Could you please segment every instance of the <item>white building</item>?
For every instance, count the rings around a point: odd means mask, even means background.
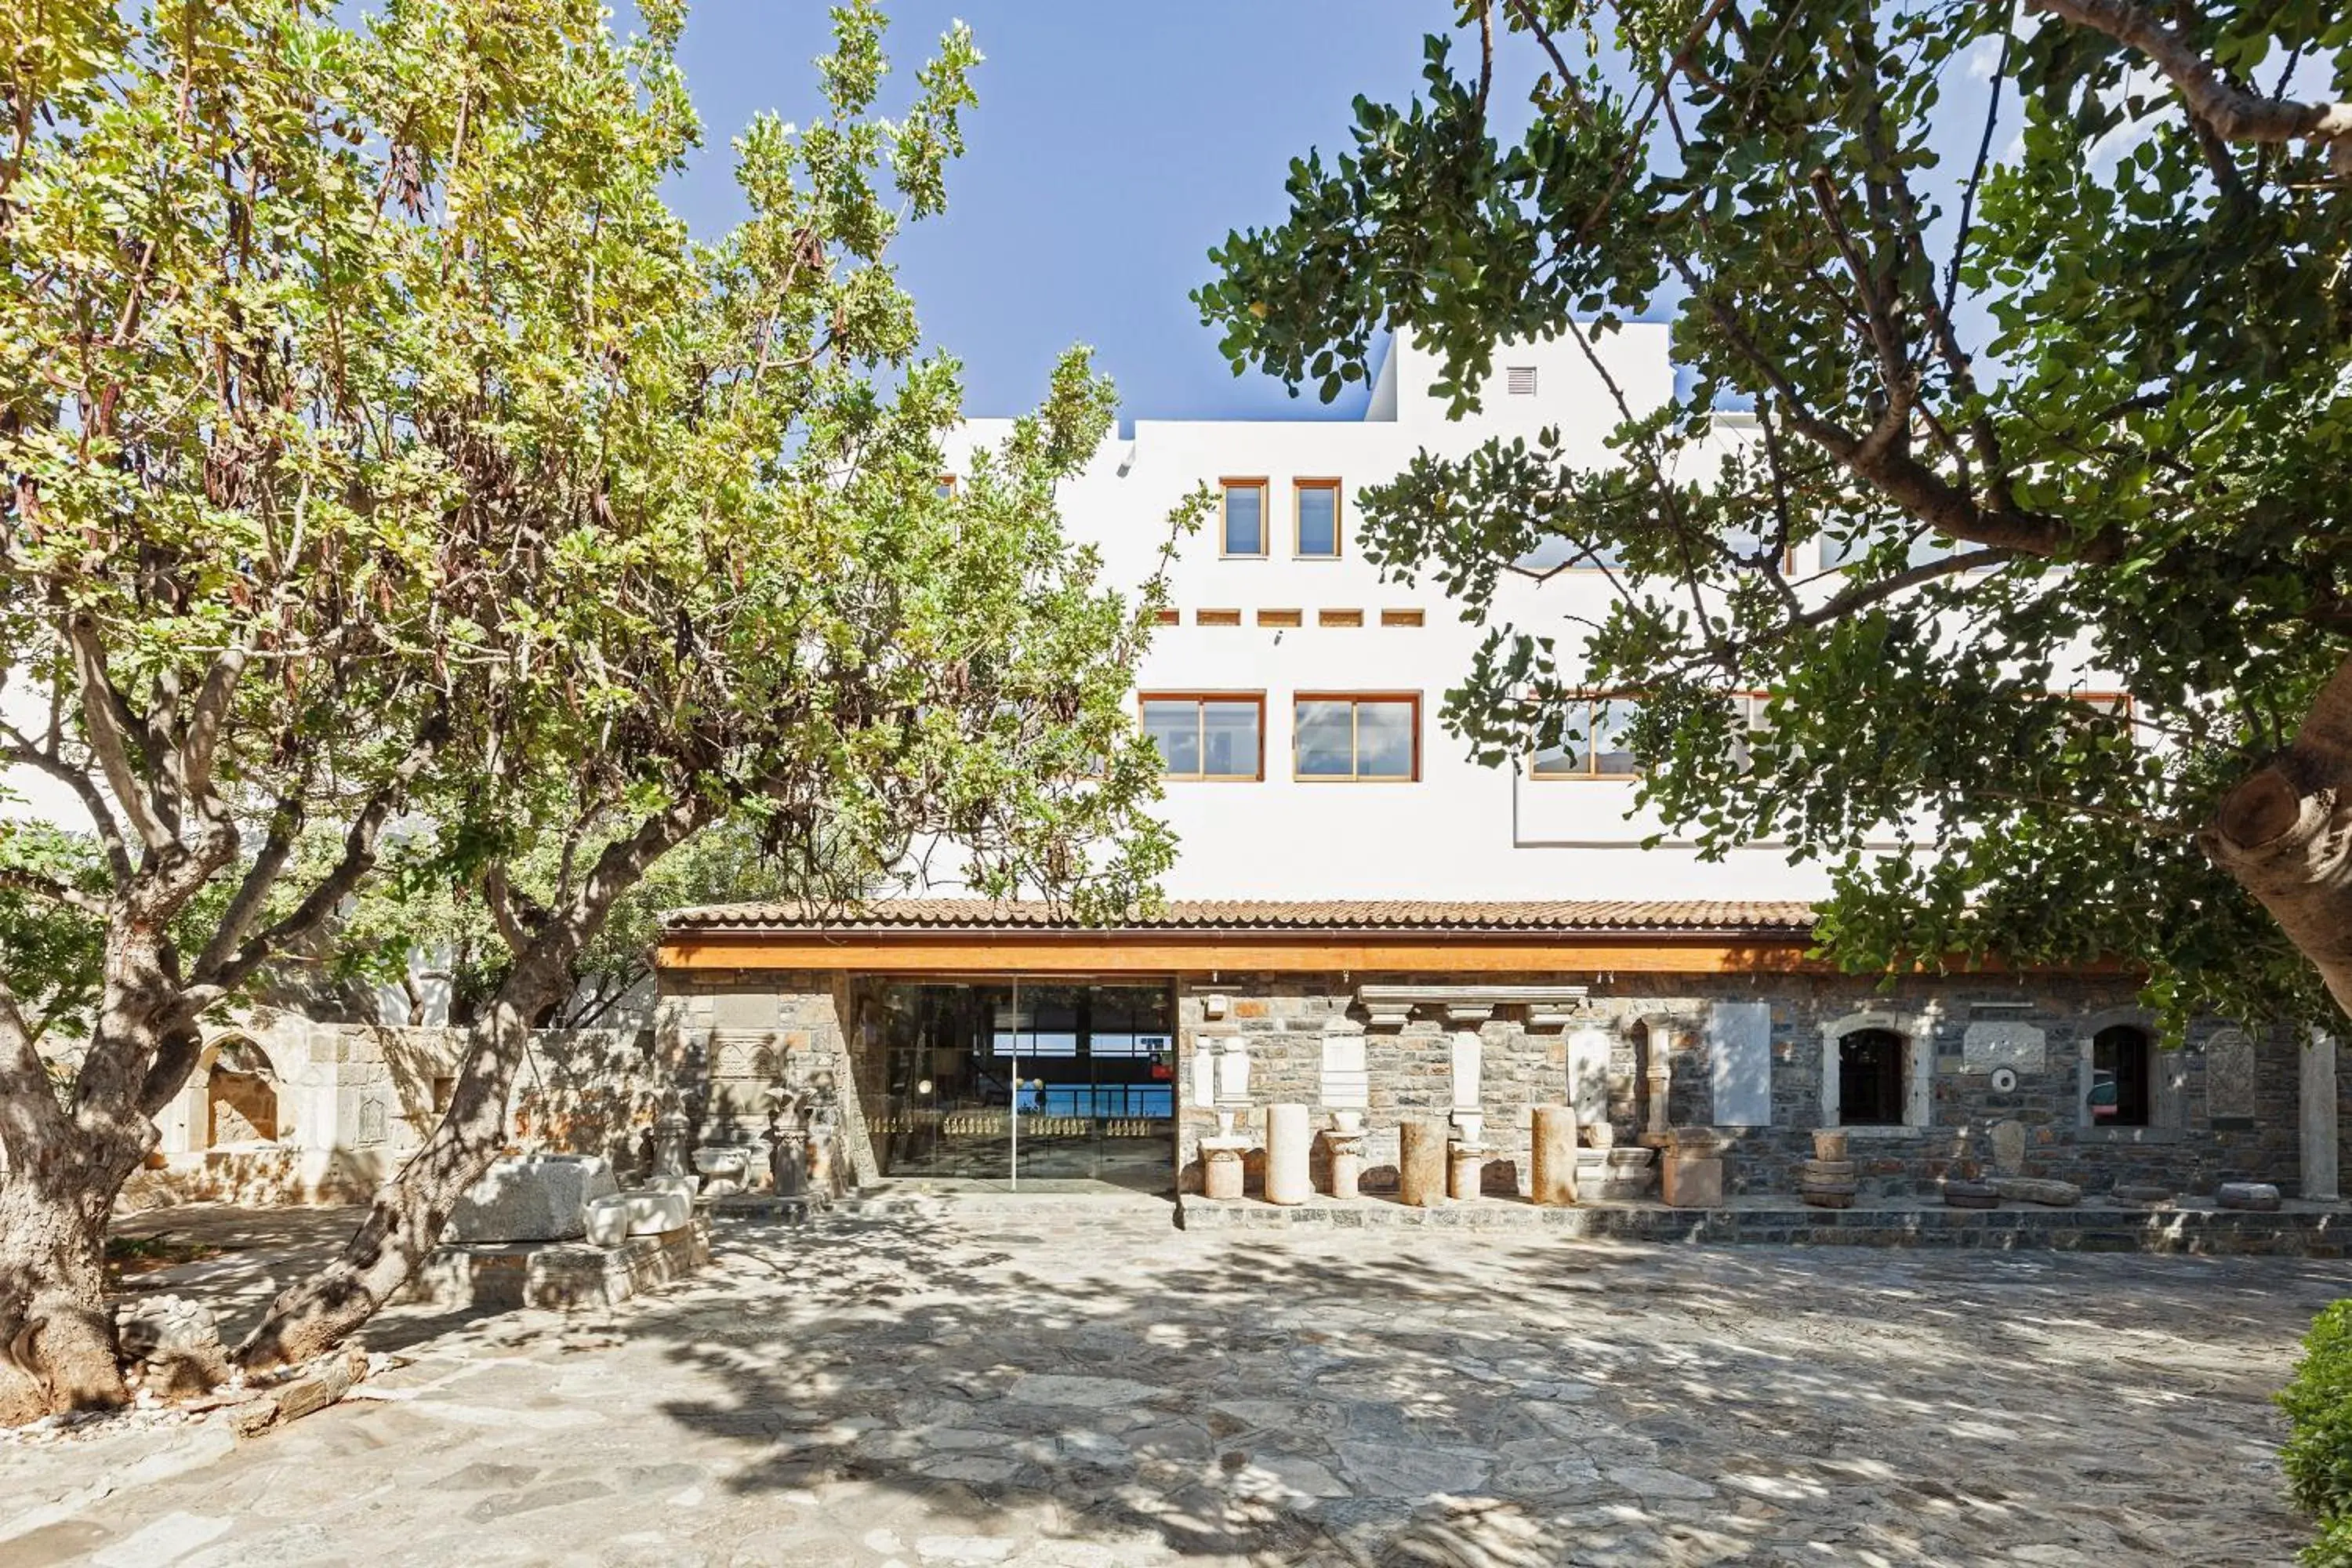
[[[1421,449],[1445,455],[1557,426],[1570,454],[1601,465],[1617,405],[1572,339],[1501,350],[1480,412],[1456,421],[1429,391],[1434,359],[1401,341],[1384,362],[1362,421],[1138,421],[1062,493],[1065,528],[1103,550],[1114,582],[1139,584],[1154,570],[1171,510],[1197,485],[1220,494],[1207,529],[1185,541],[1171,576],[1175,619],[1160,628],[1139,675],[1139,715],[1171,758],[1162,815],[1181,837],[1181,860],[1163,886],[1171,899],[1802,899],[1824,889],[1818,867],[1791,868],[1776,847],[1752,847],[1714,865],[1671,843],[1643,851],[1660,822],[1633,810],[1633,759],[1621,752],[1499,768],[1476,764],[1438,721],[1444,694],[1468,669],[1485,626],[1464,621],[1439,584],[1385,582],[1354,536],[1360,489],[1394,478]],[[1567,616],[1600,616],[1612,589],[1608,574],[1571,568],[1545,583],[1507,580],[1496,611],[1520,626],[1566,626]],[[1665,326],[1641,323],[1597,340],[1597,351],[1632,407],[1654,408],[1673,390]],[[974,421],[963,449],[1003,439],[1004,421]]]

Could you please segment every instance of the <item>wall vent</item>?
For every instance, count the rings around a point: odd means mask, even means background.
[[[1538,374],[1536,366],[1522,366],[1507,367],[1507,391],[1509,395],[1534,395],[1538,390]]]

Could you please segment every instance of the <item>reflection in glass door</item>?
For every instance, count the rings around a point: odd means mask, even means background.
[[[980,985],[891,985],[880,994],[887,1089],[879,1152],[886,1174],[1036,1181],[1094,1180],[1159,1192],[1172,1182],[1174,1114],[1172,999],[1166,986],[1007,982]]]

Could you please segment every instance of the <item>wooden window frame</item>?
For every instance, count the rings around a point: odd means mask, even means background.
[[[1293,629],[1304,626],[1303,610],[1296,608],[1261,608],[1255,612],[1255,620],[1258,627],[1275,629]]]
[[[1365,625],[1364,611],[1355,608],[1326,608],[1318,611],[1317,625],[1320,627],[1352,629],[1361,629]]]
[[[1294,782],[1310,784],[1403,784],[1422,782],[1423,763],[1423,695],[1420,691],[1387,690],[1361,691],[1301,690],[1293,692],[1292,751]],[[1360,765],[1359,722],[1355,710],[1367,703],[1405,703],[1410,705],[1412,737],[1411,772],[1406,776],[1364,775],[1355,770]],[[1350,773],[1345,774],[1305,774],[1299,771],[1299,707],[1307,702],[1345,702],[1350,705]]]
[[[1270,556],[1270,481],[1266,477],[1223,477],[1220,480],[1219,505],[1219,540],[1221,559],[1245,560],[1265,560]],[[1255,488],[1260,494],[1260,549],[1254,552],[1236,552],[1226,548],[1230,539],[1229,520],[1229,493],[1236,488]]]
[[[1593,726],[1592,704],[1612,700],[1642,701],[1642,693],[1613,691],[1580,693],[1570,700],[1583,703],[1587,709],[1584,742],[1587,766],[1580,772],[1538,773],[1534,755],[1528,757],[1525,776],[1530,783],[1551,784],[1626,784],[1638,781],[1646,774],[1647,767],[1641,765],[1627,773],[1600,773],[1593,768],[1592,730]],[[1735,698],[1751,693],[1726,693]]]
[[[1237,608],[1199,608],[1194,611],[1194,625],[1204,627],[1239,627],[1242,624],[1242,612]]]
[[[1382,627],[1420,628],[1426,626],[1426,611],[1421,608],[1404,607],[1382,608],[1380,614],[1380,624]]]
[[[1154,624],[1160,626],[1177,626],[1181,624],[1181,610],[1172,608],[1164,608],[1155,612]]]
[[[1303,562],[1328,563],[1341,560],[1344,553],[1344,527],[1343,482],[1339,477],[1295,477],[1293,480],[1293,559]],[[1333,548],[1328,554],[1308,554],[1301,547],[1301,517],[1300,498],[1307,490],[1329,490],[1333,499]]]
[[[935,483],[935,494],[939,499],[951,500],[958,494],[959,489],[958,476],[952,473],[938,475]]]
[[[1137,692],[1137,712],[1139,730],[1144,722],[1145,705],[1151,702],[1191,702],[1195,708],[1196,742],[1204,765],[1207,754],[1202,708],[1208,702],[1253,703],[1256,710],[1256,769],[1253,774],[1181,773],[1163,771],[1162,779],[1176,783],[1234,784],[1264,783],[1267,746],[1266,693],[1263,690],[1149,690]]]

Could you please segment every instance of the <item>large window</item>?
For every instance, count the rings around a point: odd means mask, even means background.
[[[1229,557],[1265,557],[1267,553],[1266,521],[1267,484],[1264,479],[1227,479],[1223,481],[1222,553]]]
[[[1850,1126],[1904,1124],[1906,1079],[1903,1037],[1890,1030],[1866,1027],[1843,1036],[1838,1044],[1838,1121]]]
[[[2129,1026],[2115,1026],[2100,1030],[2093,1039],[2093,1071],[2087,1108],[2094,1126],[2146,1127],[2151,1123],[2152,1042],[2144,1031]]]
[[[1631,779],[1643,771],[1639,761],[1624,739],[1625,733],[1639,708],[1638,700],[1622,696],[1604,695],[1573,700],[1564,721],[1562,743],[1538,752],[1530,765],[1530,777],[1542,781],[1604,778]]]
[[[1293,553],[1299,559],[1335,559],[1340,554],[1339,511],[1340,484],[1337,479],[1299,479],[1294,483],[1296,531]]]
[[[1177,780],[1255,780],[1263,777],[1264,696],[1260,695],[1146,693],[1140,700],[1144,730],[1160,751],[1165,776]]]
[[[1295,707],[1295,777],[1303,780],[1408,782],[1419,778],[1419,698],[1413,695],[1300,694]]]

